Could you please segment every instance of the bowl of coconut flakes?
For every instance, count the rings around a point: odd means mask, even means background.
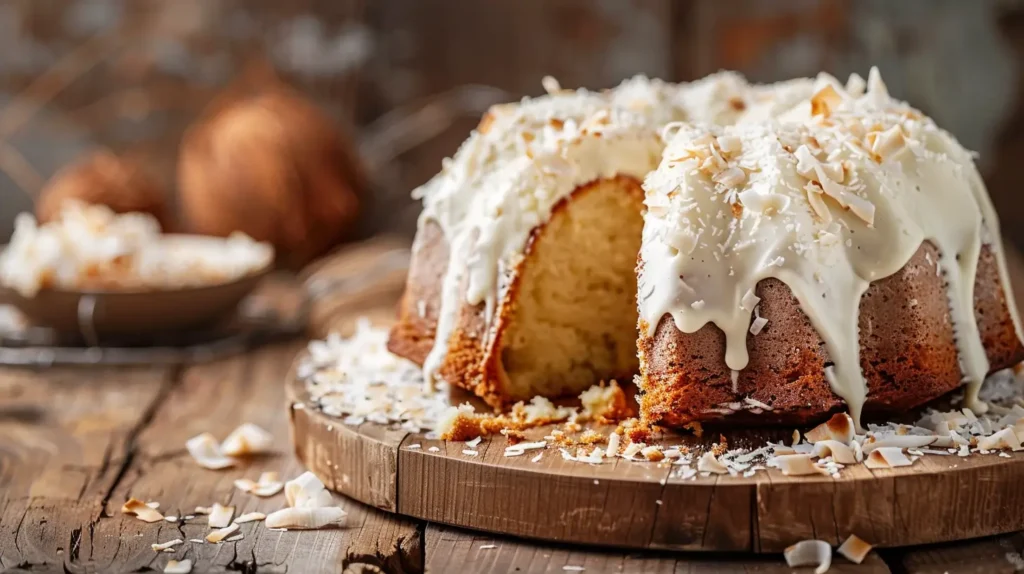
[[[31,323],[61,332],[81,333],[89,341],[105,335],[128,335],[201,328],[231,315],[240,303],[273,267],[274,248],[239,233],[226,238],[179,234],[163,234],[153,216],[140,213],[116,214],[105,206],[68,202],[55,220],[40,226],[31,214],[19,214],[10,243],[0,249],[0,302],[15,306]]]

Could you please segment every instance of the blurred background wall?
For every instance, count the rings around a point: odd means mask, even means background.
[[[607,87],[637,73],[679,81],[697,78],[720,69],[736,69],[761,82],[812,75],[823,69],[843,78],[854,71],[866,76],[870,65],[879,65],[892,93],[922,109],[978,153],[1007,234],[1024,247],[1024,203],[1019,192],[1024,176],[1018,164],[1024,160],[1024,2],[991,0],[490,0],[0,0],[0,242],[9,235],[14,214],[31,208],[33,196],[59,167],[91,148],[106,148],[143,157],[170,190],[174,190],[178,146],[185,130],[220,93],[249,69],[270,69],[328,112],[373,163],[375,207],[363,216],[366,230],[412,233],[417,209],[408,192],[434,174],[475,124],[482,108],[494,101],[542,93],[540,77],[553,74],[564,87]],[[428,108],[412,118],[412,134],[394,130],[394,120],[446,93],[457,112]]]

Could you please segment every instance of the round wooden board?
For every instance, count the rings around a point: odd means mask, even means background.
[[[505,436],[486,437],[476,448],[479,456],[464,455],[465,443],[430,440],[420,434],[369,422],[352,427],[313,408],[302,382],[291,376],[288,383],[290,418],[297,457],[331,489],[370,505],[409,517],[507,535],[560,542],[657,550],[777,552],[802,539],[821,539],[838,546],[852,533],[879,547],[915,545],[973,538],[1024,529],[1024,455],[924,456],[910,467],[872,471],[861,465],[844,469],[839,477],[788,477],[773,468],[748,478],[715,475],[686,480],[670,476],[671,465],[618,459],[597,466],[564,460],[557,449],[534,451],[520,457],[504,457]],[[744,430],[727,436],[730,446],[759,446],[780,436]],[[679,434],[662,442],[675,445],[699,440]],[[551,426],[527,432],[531,441],[551,432]],[[541,460],[531,462],[542,451]]]

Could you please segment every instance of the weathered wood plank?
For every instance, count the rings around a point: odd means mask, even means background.
[[[100,519],[104,503],[133,459],[137,435],[148,423],[156,405],[172,385],[171,371],[165,368],[127,368],[65,369],[34,370],[0,369],[0,559],[0,568],[58,568],[77,562],[95,542],[93,531]]]
[[[472,572],[482,574],[495,574],[513,572],[563,574],[576,566],[587,574],[752,574],[790,574],[797,570],[788,567],[780,556],[765,556],[734,554],[715,555],[702,553],[682,554],[609,552],[497,537],[429,523],[426,530],[426,572]],[[835,555],[829,573],[852,574],[888,574],[890,570],[877,554],[871,554],[861,566],[850,563]]]
[[[907,574],[1007,574],[1024,571],[1024,532],[1014,534],[968,541],[943,544],[884,552],[883,556],[895,571]]]
[[[161,404],[151,423],[138,438],[138,454],[111,497],[107,510],[112,518],[100,522],[96,531],[107,543],[95,547],[92,560],[100,564],[117,564],[119,568],[131,569],[162,566],[168,558],[192,558],[197,571],[252,570],[267,571],[335,572],[353,563],[392,564],[414,572],[422,563],[418,531],[411,521],[393,518],[347,499],[337,500],[349,513],[350,527],[336,530],[270,532],[260,523],[245,523],[241,528],[243,540],[217,545],[186,543],[171,553],[156,555],[148,545],[176,538],[201,539],[210,531],[203,516],[183,523],[150,525],[119,514],[119,506],[127,497],[159,501],[164,512],[178,516],[191,514],[196,506],[209,506],[216,502],[236,507],[236,514],[257,511],[267,514],[286,505],[283,494],[261,499],[234,489],[233,480],[244,477],[255,479],[264,471],[278,471],[282,479],[291,479],[305,470],[292,455],[283,385],[293,358],[302,346],[301,342],[266,347],[246,355],[186,369],[179,384]],[[246,460],[236,468],[216,472],[198,467],[184,449],[186,439],[206,431],[221,439],[242,422],[256,423],[275,436],[272,454]]]

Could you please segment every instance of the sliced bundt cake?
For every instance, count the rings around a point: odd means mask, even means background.
[[[388,346],[394,353],[423,364],[428,375],[471,390],[496,407],[539,395],[575,394],[605,379],[632,377],[638,367],[636,348],[636,256],[640,248],[643,194],[638,183],[658,165],[664,145],[660,129],[668,122],[687,119],[732,123],[744,117],[770,116],[810,96],[811,81],[805,79],[772,86],[751,87],[738,74],[722,73],[682,87],[638,77],[604,93],[551,89],[549,95],[493,108],[440,174],[415,193],[424,200],[407,288]]]

